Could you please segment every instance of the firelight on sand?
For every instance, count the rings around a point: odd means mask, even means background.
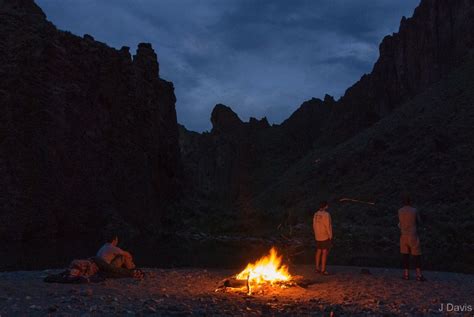
[[[248,280],[249,284],[257,285],[265,283],[268,283],[272,284],[278,282],[283,282],[291,280],[292,277],[289,272],[287,266],[282,264],[282,256],[279,256],[275,248],[272,247],[268,255],[261,258],[254,263],[249,263],[245,269],[236,276],[236,280]]]

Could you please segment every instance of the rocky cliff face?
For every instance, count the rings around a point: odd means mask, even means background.
[[[307,231],[301,237],[311,241],[311,217],[320,200],[329,200],[333,222],[336,246],[332,252],[332,259],[337,263],[359,265],[398,266],[398,241],[399,233],[397,211],[400,207],[402,193],[409,193],[424,219],[419,231],[426,265],[434,269],[473,271],[474,251],[474,223],[473,219],[474,197],[472,182],[474,175],[474,59],[469,60],[444,79],[401,106],[372,126],[337,146],[324,150],[316,149],[299,161],[264,192],[255,197],[252,204],[263,210],[282,212],[269,214],[265,222],[284,220],[284,212],[291,212],[297,223]],[[362,202],[345,201],[340,198],[351,198]],[[451,250],[449,260],[445,254],[446,248]],[[371,205],[363,201],[376,203]]]
[[[446,1],[440,0],[422,0],[411,18],[402,18],[398,33],[385,37],[380,46],[380,56],[370,74],[363,76],[358,82],[348,89],[343,97],[336,101],[328,95],[323,100],[313,99],[305,102],[283,124],[270,126],[265,122],[257,125],[255,118],[246,124],[229,108],[218,104],[212,114],[213,130],[209,133],[191,135],[183,129],[181,134],[185,165],[190,167],[188,172],[197,191],[205,190],[207,197],[220,197],[230,206],[247,206],[239,209],[261,211],[263,205],[255,206],[252,199],[259,195],[264,195],[268,188],[281,181],[283,175],[296,168],[295,164],[313,150],[322,153],[355,136],[390,114],[402,104],[419,94],[443,78],[472,55],[474,47],[474,2],[467,0]],[[287,204],[289,205],[302,194],[292,190]]]
[[[173,84],[160,78],[157,57],[150,44],[140,44],[135,55],[131,56],[128,46],[117,51],[85,34],[83,38],[56,29],[32,0],[0,0],[0,103],[2,110],[0,116],[0,223],[0,237],[3,246],[10,242],[23,242],[27,244],[40,239],[45,242],[99,241],[106,232],[117,231],[128,236],[157,230],[161,218],[178,195],[178,178],[180,171],[180,158]]]
[[[314,99],[304,102],[294,114],[280,125],[259,124],[261,129],[250,128],[256,121],[242,122],[229,107],[216,106],[212,115],[213,130],[209,133],[200,134],[181,131],[183,158],[188,171],[197,192],[206,187],[206,195],[197,198],[197,206],[203,206],[200,218],[209,213],[221,217],[209,217],[208,227],[200,226],[197,230],[213,230],[225,235],[233,229],[242,234],[272,237],[292,237],[294,245],[304,241],[308,255],[302,260],[307,262],[314,250],[311,223],[312,215],[320,200],[329,200],[335,232],[335,247],[331,257],[332,263],[358,265],[397,266],[399,261],[397,252],[399,231],[396,225],[401,193],[411,193],[415,205],[423,215],[426,227],[420,230],[426,264],[429,268],[472,272],[473,206],[472,180],[474,171],[473,127],[474,83],[474,1],[423,0],[411,19],[402,19],[399,32],[385,38],[380,46],[380,56],[371,73],[363,76],[338,102],[327,95],[324,100]],[[452,256],[446,260],[445,249],[452,249]],[[212,206],[203,205],[201,201],[216,202]]]
[[[232,109],[224,105],[216,105],[211,116],[211,121],[213,125],[211,132],[200,134],[188,131],[182,126],[180,130],[181,150],[187,178],[189,196],[196,195],[198,200],[205,204],[201,209],[218,210],[225,210],[238,215],[244,220],[242,225],[248,226],[247,220],[253,215],[258,215],[259,211],[250,202],[255,194],[263,191],[297,160],[312,148],[314,140],[322,133],[320,123],[329,113],[330,108],[334,101],[332,97],[326,96],[325,100],[315,99],[307,101],[293,115],[280,125],[270,126],[266,118],[258,119],[252,118],[247,122],[243,122]]]
[[[380,45],[380,56],[370,74],[364,76],[354,85],[347,90],[345,94],[337,103],[332,112],[325,129],[330,132],[319,142],[327,144],[333,144],[347,139],[391,112],[399,105],[415,96],[433,84],[443,78],[455,67],[461,64],[466,57],[473,53],[474,45],[474,2],[467,0],[444,1],[440,0],[422,0],[411,18],[402,18],[398,33],[386,36]]]

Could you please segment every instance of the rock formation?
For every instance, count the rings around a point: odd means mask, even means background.
[[[474,3],[470,0],[422,0],[411,18],[403,18],[398,33],[385,37],[380,46],[380,56],[370,74],[366,74],[337,101],[331,96],[305,101],[284,123],[270,125],[266,118],[243,121],[230,107],[218,104],[211,113],[212,131],[199,134],[177,126],[173,85],[160,78],[157,57],[151,45],[142,43],[132,58],[128,46],[117,50],[97,41],[90,35],[80,37],[56,29],[32,0],[0,0],[0,107],[0,185],[3,190],[0,196],[0,254],[18,268],[19,251],[27,252],[37,241],[47,248],[62,246],[67,251],[79,246],[91,251],[105,234],[116,231],[124,237],[155,236],[166,229],[171,231],[170,218],[182,219],[187,232],[198,231],[257,234],[274,233],[279,224],[300,223],[298,231],[312,237],[306,221],[320,199],[330,199],[333,205],[343,195],[377,200],[376,207],[340,205],[334,215],[336,236],[341,237],[334,257],[345,264],[382,265],[380,255],[393,249],[397,229],[386,225],[397,221],[389,211],[396,209],[398,193],[404,189],[417,192],[421,207],[430,211],[434,230],[426,237],[433,247],[427,250],[442,263],[445,250],[456,241],[456,255],[472,254],[472,222],[468,210],[473,207],[471,187],[473,168],[472,132],[474,21]],[[374,256],[360,253],[368,243],[374,243]],[[460,257],[455,260],[462,265],[472,262],[472,257]],[[449,227],[452,222],[459,231]],[[346,257],[353,253],[357,259]]]
[[[320,142],[326,144],[333,144],[345,140],[376,122],[404,102],[412,98],[447,75],[453,68],[460,65],[466,57],[473,53],[474,45],[474,4],[468,0],[445,1],[441,0],[422,0],[411,18],[402,18],[398,33],[386,36],[380,45],[380,56],[375,64],[371,73],[363,76],[356,84],[349,88],[333,109],[325,129],[330,132]]]
[[[471,59],[442,80],[401,106],[372,126],[337,146],[323,150],[317,148],[296,163],[264,191],[256,195],[251,204],[264,211],[281,211],[267,215],[267,224],[272,219],[284,220],[284,212],[292,212],[296,223],[302,224],[306,231],[302,236],[311,240],[311,216],[321,200],[329,200],[337,246],[332,250],[334,263],[357,265],[396,266],[399,234],[397,214],[403,193],[409,193],[423,218],[423,224],[419,229],[427,264],[430,268],[471,272],[474,259],[474,225],[473,218],[474,198],[472,184],[474,172],[474,59]],[[375,202],[375,205],[341,200],[341,198],[350,198],[362,201]],[[450,249],[450,257],[446,258],[445,249]]]
[[[402,18],[398,33],[385,37],[380,46],[380,56],[370,74],[362,76],[360,80],[346,91],[345,95],[336,102],[331,96],[326,95],[324,100],[312,99],[303,103],[289,118],[279,125],[260,124],[261,129],[252,129],[251,126],[256,126],[256,120],[252,119],[247,123],[242,122],[230,108],[218,104],[212,112],[211,121],[213,125],[212,132],[194,136],[193,140],[203,144],[190,149],[187,142],[182,143],[182,150],[195,160],[207,161],[205,165],[212,169],[218,168],[221,172],[210,172],[208,168],[198,169],[200,174],[196,189],[200,191],[202,183],[215,184],[218,192],[228,194],[238,188],[245,188],[248,193],[246,197],[256,195],[274,181],[294,163],[314,149],[332,147],[352,137],[391,113],[395,109],[446,76],[453,69],[471,56],[474,46],[474,4],[467,0],[448,1],[436,0],[422,0],[411,18]],[[215,177],[221,177],[227,172],[224,183],[215,181]],[[235,169],[236,175],[227,173]],[[182,138],[187,139],[183,129]],[[226,197],[238,197],[238,194]]]
[[[88,34],[82,38],[56,29],[32,0],[1,0],[0,5],[0,103],[2,110],[0,116],[0,185],[2,189],[0,214],[2,247],[12,243],[30,244],[36,241],[52,245],[58,241],[67,244],[81,241],[84,245],[91,241],[97,243],[107,232],[116,231],[128,237],[156,231],[160,226],[160,219],[167,213],[177,197],[180,171],[180,158],[173,84],[160,78],[157,57],[150,44],[140,43],[135,56],[131,56],[127,47],[117,50],[95,40]]]
[[[298,222],[307,229],[304,237],[311,237],[310,227],[305,227],[320,199],[330,199],[336,211],[335,220],[339,222],[340,252],[339,263],[387,265],[377,261],[377,255],[395,247],[397,228],[386,224],[397,223],[393,213],[398,206],[400,193],[405,190],[414,193],[420,207],[430,213],[434,230],[426,238],[433,246],[430,250],[434,261],[446,268],[453,268],[435,248],[447,247],[446,237],[456,237],[458,254],[471,253],[469,229],[463,229],[456,233],[447,228],[446,219],[441,215],[447,210],[455,216],[452,222],[456,227],[465,228],[472,226],[465,216],[473,205],[470,180],[472,172],[472,143],[472,64],[465,66],[474,56],[474,2],[466,0],[447,1],[439,0],[422,0],[411,18],[402,18],[398,33],[385,37],[380,46],[380,56],[370,74],[363,75],[338,101],[327,95],[324,100],[314,99],[305,102],[282,124],[269,126],[261,123],[261,129],[251,129],[257,121],[242,122],[229,107],[215,106],[212,117],[213,128],[210,133],[198,134],[181,130],[183,160],[191,186],[197,192],[206,187],[205,203],[215,202],[214,206],[203,208],[214,214],[223,214],[223,222],[234,213],[236,219],[246,219],[239,230],[257,235],[267,231],[275,234],[281,223]],[[363,205],[338,204],[338,199],[345,196],[378,201],[376,208],[368,208]],[[377,241],[372,255],[356,253],[352,259],[347,255],[372,242],[374,236]],[[458,266],[465,270],[469,261],[461,255]],[[438,233],[442,235],[442,244],[433,237]],[[448,78],[459,67],[455,78]]]
[[[180,130],[180,140],[187,187],[186,197],[194,197],[194,205],[200,206],[202,218],[212,214],[229,214],[229,219],[235,216],[234,223],[229,230],[254,230],[260,225],[258,220],[262,211],[251,203],[256,194],[262,192],[275,181],[296,161],[313,148],[313,142],[321,134],[320,123],[329,113],[330,108],[334,101],[332,97],[326,96],[325,100],[313,99],[306,102],[289,118],[283,124],[270,126],[266,118],[258,119],[252,118],[247,122],[243,122],[231,108],[220,104],[215,106],[211,116],[213,127],[210,132],[201,134],[188,131],[182,126]]]

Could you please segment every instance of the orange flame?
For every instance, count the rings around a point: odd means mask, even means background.
[[[282,265],[282,257],[278,255],[276,249],[272,247],[268,255],[261,258],[254,263],[249,263],[245,269],[236,276],[236,279],[241,280],[247,280],[253,284],[261,284],[267,282],[273,283],[281,281],[287,281],[291,279],[291,276],[286,265]]]

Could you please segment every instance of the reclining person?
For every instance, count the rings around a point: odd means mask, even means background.
[[[123,250],[117,246],[118,242],[118,237],[114,234],[109,241],[102,246],[97,253],[96,257],[94,259],[97,264],[101,270],[108,273],[116,277],[127,276],[134,276],[134,272],[135,266],[132,255],[128,252]]]

